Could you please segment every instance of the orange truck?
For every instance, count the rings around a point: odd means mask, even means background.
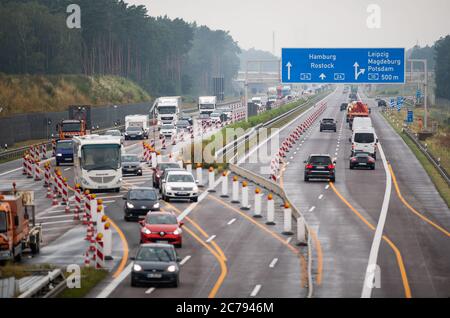
[[[347,108],[347,115],[346,119],[349,124],[350,124],[350,128],[355,117],[368,117],[370,112],[368,105],[363,103],[359,101],[354,101],[349,104]]]
[[[77,136],[83,136],[87,134],[86,124],[84,120],[76,119],[71,119],[67,120],[62,120],[57,126],[59,139],[63,140],[66,139],[72,139],[72,137]]]
[[[42,238],[42,227],[35,224],[34,205],[34,195],[32,191],[17,191],[4,191],[0,192],[0,262],[11,261],[20,261],[22,257],[23,252],[30,250],[32,254],[37,254],[40,250],[40,245]]]

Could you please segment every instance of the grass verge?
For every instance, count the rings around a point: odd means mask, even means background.
[[[449,208],[450,206],[450,188],[434,166],[407,135],[402,132],[400,127],[394,124],[390,118],[383,112],[383,116],[393,129],[397,132],[412,151],[422,165],[436,187],[441,196],[446,203]]]
[[[95,269],[91,267],[83,267],[81,270],[81,288],[66,289],[58,295],[58,298],[82,298],[86,296],[97,284],[107,277],[108,273],[106,270],[101,270]]]

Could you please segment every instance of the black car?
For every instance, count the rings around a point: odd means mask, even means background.
[[[145,137],[145,132],[143,128],[141,127],[128,127],[125,131],[124,136],[126,141],[127,140],[138,139],[143,140]]]
[[[137,286],[140,284],[169,284],[175,287],[178,287],[180,282],[179,267],[178,263],[180,259],[177,254],[173,245],[158,243],[141,244],[135,256],[130,259],[134,261],[131,274],[131,286]]]
[[[188,122],[192,127],[193,123],[193,118],[190,116],[183,114],[180,118],[179,120],[184,120]]]
[[[335,182],[335,163],[328,154],[311,154],[307,160],[303,162],[307,165],[305,165],[304,177],[304,181],[307,182],[311,179],[328,179],[332,182]]]
[[[349,165],[350,169],[353,169],[359,167],[364,168],[368,168],[374,171],[375,167],[375,158],[371,157],[369,153],[365,152],[357,152],[354,156],[350,158],[350,162]]]
[[[121,156],[122,166],[122,173],[123,175],[130,174],[140,176],[143,174],[139,156],[135,154],[125,154]]]
[[[387,105],[386,101],[384,100],[379,100],[378,103],[378,107],[386,107]]]
[[[145,217],[149,211],[160,211],[159,197],[158,193],[154,188],[146,187],[136,187],[129,190],[127,194],[123,196],[123,200],[125,200],[124,211],[124,218],[127,222],[133,218]]]
[[[190,128],[191,127],[191,123],[190,125],[189,121],[185,120],[179,120],[176,124],[177,129],[181,129],[185,130]]]
[[[324,131],[325,130],[331,130],[335,132],[336,132],[337,128],[337,123],[334,119],[330,118],[325,118],[320,121],[320,132]]]
[[[340,106],[340,111],[343,111],[347,109],[348,105],[347,103],[342,103]]]

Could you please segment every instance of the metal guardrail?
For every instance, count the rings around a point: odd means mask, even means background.
[[[8,161],[18,159],[22,157],[25,151],[29,149],[32,146],[40,145],[44,144],[49,152],[52,148],[52,144],[51,140],[48,141],[32,145],[25,146],[5,151],[1,152],[0,153],[0,161]],[[119,125],[121,126],[116,126],[112,127],[93,130],[91,130],[92,135],[93,134],[102,134],[104,133],[108,130],[114,129],[118,129],[122,131],[125,127],[124,125]]]
[[[426,146],[421,143],[415,135],[415,134],[404,128],[403,131],[427,158],[433,165],[438,171],[439,173],[449,186],[450,186],[450,178],[449,174],[445,169],[445,168],[441,166],[439,160],[438,160],[429,152],[428,151]]]
[[[62,269],[56,269],[47,273],[47,275],[38,280],[31,286],[25,292],[18,296],[18,298],[52,298],[65,289],[66,285],[66,280],[61,270]]]

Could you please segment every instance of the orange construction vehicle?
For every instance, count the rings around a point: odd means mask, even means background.
[[[20,261],[23,253],[26,249],[30,249],[32,254],[37,254],[40,250],[40,245],[42,238],[42,227],[35,224],[34,205],[33,191],[25,191],[19,192],[15,190],[10,192],[6,191],[0,192],[0,262],[9,261]]]
[[[353,120],[355,117],[368,117],[370,112],[368,105],[363,103],[359,101],[354,101],[349,104],[347,108],[347,115],[346,120],[349,124],[351,128]]]
[[[57,126],[59,139],[70,139],[74,136],[83,136],[87,134],[87,132],[86,125],[84,120],[75,119],[72,119],[68,120],[62,120]]]

